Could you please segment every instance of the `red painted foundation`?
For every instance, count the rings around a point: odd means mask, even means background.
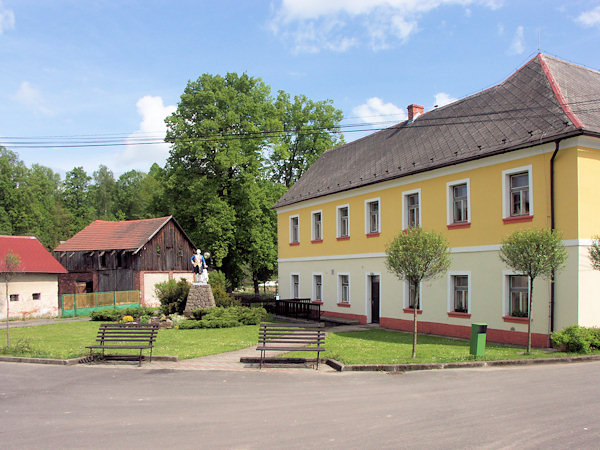
[[[471,331],[471,326],[467,326],[430,322],[418,321],[418,332],[421,333],[470,339]],[[527,332],[503,330],[487,328],[487,341],[490,342],[519,345],[522,346],[527,346]],[[380,327],[394,330],[413,331],[413,320],[407,320],[381,317],[380,322]],[[532,346],[540,348],[549,347],[549,336],[546,334],[532,333]],[[365,316],[356,316],[360,318]]]
[[[360,324],[366,324],[367,322],[367,317],[363,315],[352,314],[348,313],[342,313],[330,311],[322,311],[321,314],[322,317],[326,317],[328,316],[333,317],[344,318],[354,320],[356,320],[360,322]]]

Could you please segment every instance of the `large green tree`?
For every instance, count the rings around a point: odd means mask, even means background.
[[[244,273],[243,268],[248,256],[249,210],[253,208],[249,194],[255,189],[262,165],[262,155],[266,150],[269,143],[268,131],[277,126],[274,108],[270,100],[270,88],[259,79],[233,73],[224,76],[204,74],[195,81],[190,81],[182,94],[177,110],[166,120],[168,129],[166,141],[173,144],[166,167],[165,186],[165,195],[171,199],[170,210],[190,233],[191,237],[202,249],[211,251],[216,265],[221,267],[234,287],[239,285]]]
[[[71,235],[77,233],[91,222],[95,216],[90,194],[90,186],[91,178],[80,165],[67,172],[63,184],[63,200],[66,208],[73,215],[73,221],[70,228]]]
[[[405,280],[409,285],[415,296],[412,306],[413,314],[413,337],[412,358],[416,358],[417,334],[417,311],[420,307],[419,288],[422,282],[436,278],[446,272],[450,265],[450,260],[448,244],[445,238],[439,234],[414,227],[398,234],[386,247],[386,267],[399,278]]]
[[[279,90],[275,104],[277,116],[283,132],[275,135],[269,160],[271,175],[274,180],[288,187],[295,183],[323,152],[343,143],[343,136],[339,135],[341,121],[343,117],[342,111],[334,107],[331,100],[314,102],[303,95],[294,96],[293,102],[288,93]]]
[[[531,332],[532,310],[534,280],[539,276],[543,278],[550,278],[565,264],[568,254],[562,243],[561,233],[556,230],[541,229],[529,229],[515,232],[503,240],[500,250],[500,259],[509,267],[516,271],[528,276],[529,280],[528,311],[528,330],[527,353],[531,353]]]

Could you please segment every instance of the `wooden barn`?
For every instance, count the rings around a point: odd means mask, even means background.
[[[193,279],[190,259],[195,251],[195,246],[177,222],[172,216],[158,218],[126,221],[95,221],[68,240],[54,248],[54,257],[67,269],[68,273],[59,276],[59,294],[140,290],[143,305],[158,306],[158,301],[154,294],[154,284],[174,278]]]

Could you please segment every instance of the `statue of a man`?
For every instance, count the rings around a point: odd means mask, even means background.
[[[208,275],[207,266],[205,258],[200,249],[197,249],[196,253],[191,257],[191,261],[193,266],[194,280],[194,284],[199,284],[204,285],[208,284]],[[209,253],[207,252],[204,254],[209,255]]]

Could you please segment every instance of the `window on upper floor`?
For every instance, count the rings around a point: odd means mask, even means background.
[[[373,199],[365,201],[365,215],[366,213],[365,222],[366,234],[375,234],[380,233],[380,199]]]
[[[316,211],[311,214],[312,218],[312,222],[311,239],[314,241],[320,241],[323,239],[322,228],[322,211]]]
[[[337,238],[346,238],[350,236],[349,208],[350,207],[347,205],[337,207]]]
[[[448,196],[447,211],[447,224],[449,228],[461,228],[470,223],[470,183],[469,179],[465,179],[447,183]]]
[[[507,222],[530,220],[533,215],[532,178],[532,170],[531,166],[528,166],[502,171],[503,193],[503,220]]]
[[[290,244],[295,244],[299,243],[299,216],[295,215],[297,216],[291,216],[290,219],[290,223],[289,240]]]
[[[414,227],[421,227],[421,189],[411,191],[403,192],[402,200],[403,208],[403,229]]]

